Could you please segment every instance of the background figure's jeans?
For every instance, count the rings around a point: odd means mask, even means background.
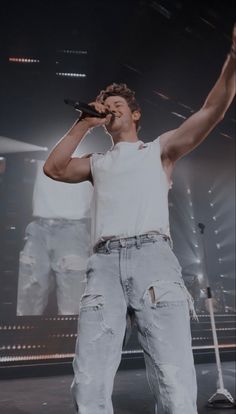
[[[79,314],[79,303],[85,287],[85,274],[88,258],[91,251],[90,240],[90,219],[75,220],[38,218],[27,226],[25,233],[25,238],[26,242],[23,250],[20,254],[17,307],[17,315],[41,315],[46,307],[52,283],[52,270],[55,276],[55,283],[58,311],[58,315]]]
[[[158,414],[197,414],[196,402],[197,386],[191,344],[190,319],[190,310],[196,318],[192,298],[185,286],[182,278],[180,265],[168,242],[164,236],[149,234],[140,236],[108,242],[89,258],[87,269],[87,284],[81,300],[77,342],[75,356],[73,364],[75,376],[72,385],[72,394],[78,414],[113,414],[113,410],[111,397],[114,377],[120,363],[123,341],[126,325],[126,318],[127,306],[131,307],[134,311],[138,329],[139,340],[144,352],[148,381],[158,406]]]

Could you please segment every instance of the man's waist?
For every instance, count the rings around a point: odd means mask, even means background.
[[[103,238],[98,241],[93,248],[93,252],[95,253],[97,252],[108,251],[111,249],[117,249],[121,247],[130,247],[136,245],[138,247],[142,245],[142,243],[154,242],[159,238],[163,239],[163,240],[168,242],[171,247],[172,247],[172,243],[171,239],[168,235],[161,233],[157,231],[151,231],[146,233],[138,235],[125,237],[119,237]]]

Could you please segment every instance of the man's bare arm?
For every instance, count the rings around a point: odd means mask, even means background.
[[[92,177],[89,158],[91,154],[84,157],[72,157],[72,155],[84,137],[91,128],[102,125],[110,121],[110,114],[105,118],[99,118],[87,117],[75,123],[65,135],[57,144],[51,152],[44,165],[43,169],[45,174],[52,179],[59,181],[73,183],[78,183],[84,181],[92,181]],[[92,103],[98,111],[103,112],[104,110],[103,106],[96,103]]]
[[[228,56],[224,65],[220,76],[215,85],[209,94],[202,108],[185,121],[178,129],[163,134],[160,138],[161,151],[163,159],[167,159],[171,162],[174,162],[178,159],[192,150],[200,144],[223,118],[235,95],[236,91],[236,26],[234,26],[233,37],[233,52]]]
[[[64,182],[75,183],[88,180],[92,181],[91,180],[90,162],[88,158],[79,158],[77,157],[71,158],[71,156],[77,147],[88,131],[87,125],[82,123],[83,122],[76,124],[75,123],[69,131],[59,142],[54,148],[50,154],[44,165],[43,169],[45,174],[49,177],[55,180]]]
[[[48,174],[46,169],[44,166],[44,173],[49,177],[57,181],[60,181],[70,183],[77,183],[85,181],[90,181],[92,184],[93,182],[90,165],[90,161],[89,159],[92,154],[88,154],[90,155],[83,156],[79,158],[80,157],[75,157],[71,158],[67,166],[60,174],[52,173],[51,172]]]

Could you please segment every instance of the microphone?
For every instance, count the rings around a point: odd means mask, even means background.
[[[109,114],[111,114],[114,118],[114,113],[109,111],[107,111],[103,113],[99,113],[96,109],[89,105],[85,103],[80,101],[76,101],[69,99],[64,99],[64,102],[69,105],[73,106],[74,108],[82,113],[82,116],[88,116],[93,117],[104,118]]]

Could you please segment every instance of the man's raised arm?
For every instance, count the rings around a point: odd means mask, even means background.
[[[201,109],[189,118],[178,128],[176,130],[167,132],[160,137],[161,150],[163,159],[167,159],[173,162],[192,150],[202,142],[209,134],[218,123],[222,120],[236,93],[236,25],[234,25],[232,40],[232,47],[221,72],[220,76],[207,98]]]

